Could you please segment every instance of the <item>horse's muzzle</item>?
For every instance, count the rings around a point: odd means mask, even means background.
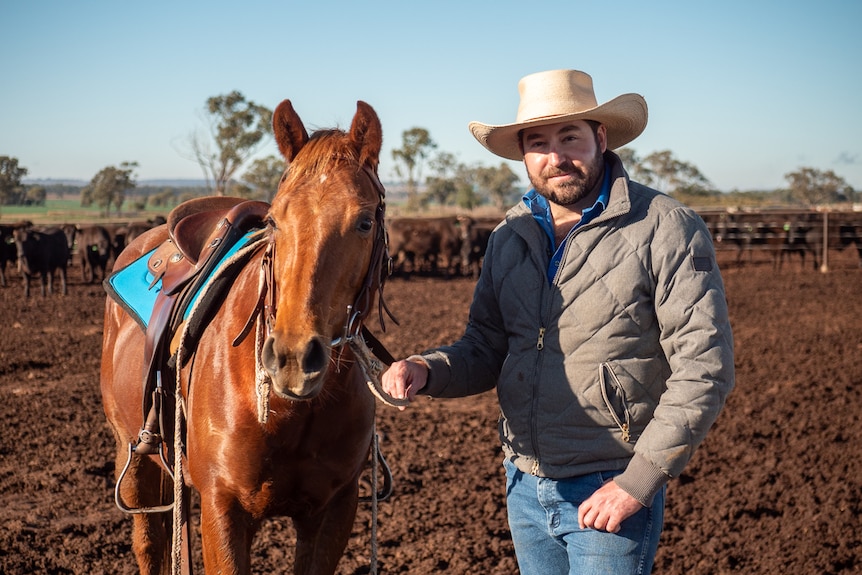
[[[284,344],[282,339],[274,332],[264,342],[261,359],[264,368],[272,380],[274,392],[284,398],[295,400],[309,400],[317,396],[321,390],[328,370],[330,350],[327,340],[320,337],[312,337],[303,344],[289,346]]]

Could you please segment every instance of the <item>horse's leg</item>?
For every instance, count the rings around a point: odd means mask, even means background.
[[[130,464],[125,476],[121,478],[120,473],[128,460],[128,443],[117,438],[116,480],[121,482],[119,492],[121,501],[126,507],[137,509],[168,504],[172,499],[173,481],[150,456],[140,456],[132,454]],[[171,569],[172,514],[168,511],[159,513],[133,513],[132,548],[137,560],[141,575],[168,575]]]
[[[205,573],[219,573],[227,575],[247,575],[251,573],[251,548],[254,536],[261,524],[244,511],[234,497],[221,494],[215,489],[201,489],[201,540],[204,569]]]
[[[333,575],[340,560],[349,539],[355,518],[358,500],[358,482],[353,482],[340,494],[335,496],[323,511],[314,515],[294,518],[297,537],[294,571],[295,575]]]

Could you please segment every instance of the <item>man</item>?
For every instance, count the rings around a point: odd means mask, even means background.
[[[707,226],[691,209],[656,191],[629,180],[614,150],[634,140],[647,126],[647,106],[641,95],[626,94],[598,106],[590,76],[575,70],[557,70],[528,75],[519,83],[520,103],[515,123],[496,126],[471,122],[470,131],[485,148],[504,158],[523,160],[533,188],[507,214],[490,239],[464,336],[453,344],[396,362],[382,377],[383,386],[392,396],[412,399],[419,393],[437,397],[461,397],[496,388],[501,408],[500,432],[505,458],[508,518],[521,574],[584,573],[647,573],[651,570],[662,526],[666,483],[678,476],[716,419],[734,382],[733,345],[722,281]]]

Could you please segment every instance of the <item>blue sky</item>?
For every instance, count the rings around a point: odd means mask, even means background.
[[[154,1],[139,3],[96,0],[0,0],[0,155],[16,157],[32,178],[74,178],[88,181],[103,167],[138,161],[137,179],[202,178],[199,166],[179,153],[191,134],[204,128],[202,111],[207,98],[239,90],[247,99],[274,109],[282,99],[290,99],[309,129],[349,125],[358,99],[368,101],[380,115],[385,135],[380,175],[389,180],[394,165],[390,151],[401,146],[401,132],[416,126],[426,128],[441,149],[469,164],[496,165],[503,161],[479,146],[466,127],[471,120],[500,125],[515,120],[518,79],[541,69],[574,68],[591,73],[600,103],[629,91],[644,95],[651,115],[645,133],[630,145],[641,156],[669,148],[678,159],[694,164],[720,190],[775,189],[786,185],[785,174],[804,166],[833,171],[858,190],[862,188],[862,32],[862,2],[829,0],[814,2],[739,0],[722,1],[515,2],[506,0],[364,1]],[[257,155],[278,153],[272,144]],[[524,167],[511,163],[519,175]]]

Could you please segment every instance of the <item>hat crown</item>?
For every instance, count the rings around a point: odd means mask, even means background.
[[[583,72],[575,70],[554,70],[531,74],[522,78],[518,86],[520,101],[517,114],[517,122],[524,122],[543,118],[580,113],[597,108],[597,104],[591,76]]]

